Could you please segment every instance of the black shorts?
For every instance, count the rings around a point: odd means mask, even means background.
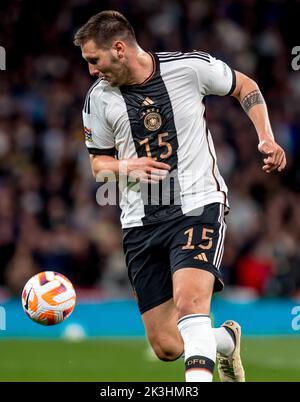
[[[223,255],[226,226],[224,218],[224,204],[214,203],[201,208],[202,214],[195,216],[184,215],[178,218],[157,224],[123,229],[123,244],[129,277],[141,314],[162,303],[172,298],[172,274],[177,270],[182,268],[193,267],[209,271],[215,275],[214,291],[220,291],[224,287],[221,273],[219,269]]]

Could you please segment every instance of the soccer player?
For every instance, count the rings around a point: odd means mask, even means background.
[[[229,210],[226,185],[219,172],[212,137],[205,121],[204,97],[211,94],[222,96],[230,95],[238,99],[242,107],[254,124],[258,137],[258,149],[264,156],[262,169],[268,173],[285,168],[286,160],[284,151],[274,140],[264,99],[256,83],[242,73],[234,71],[223,62],[201,51],[152,53],[145,51],[138,45],[133,28],[121,13],[114,11],[104,11],[95,15],[76,32],[74,43],[81,48],[83,58],[87,61],[90,74],[98,78],[87,93],[83,113],[86,141],[94,176],[117,176],[122,196],[120,204],[122,211],[123,244],[128,272],[149,341],[158,358],[171,362],[184,354],[186,381],[208,382],[212,380],[216,359],[221,381],[239,382],[246,381],[240,355],[240,326],[235,321],[227,321],[219,328],[211,328],[210,305],[213,292],[223,290],[222,275],[220,271],[226,227],[224,216]]]

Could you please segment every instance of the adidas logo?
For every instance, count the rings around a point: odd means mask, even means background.
[[[194,257],[194,259],[202,261],[208,262],[208,260],[206,255],[203,251],[203,253],[201,253]]]
[[[148,97],[146,97],[142,103],[143,106],[149,106],[154,104],[154,102]]]

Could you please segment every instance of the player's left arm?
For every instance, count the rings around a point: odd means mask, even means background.
[[[254,125],[259,139],[258,150],[265,155],[263,170],[269,173],[277,169],[279,171],[283,170],[286,165],[286,158],[284,150],[276,143],[272,130],[269,118],[266,104],[257,83],[245,75],[235,70],[236,78],[236,85],[234,90],[231,95],[237,98],[245,112],[250,118]]]

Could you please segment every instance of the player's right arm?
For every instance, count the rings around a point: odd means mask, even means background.
[[[157,183],[165,178],[170,168],[170,166],[164,163],[155,161],[148,157],[134,158],[118,160],[111,156],[105,155],[90,155],[90,159],[92,172],[97,181],[114,180],[118,180],[120,175],[126,176],[132,179],[132,180],[147,183]]]

